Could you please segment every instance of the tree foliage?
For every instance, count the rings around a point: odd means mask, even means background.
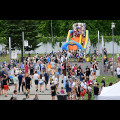
[[[11,38],[11,46],[12,48],[16,48],[20,50],[22,49],[22,33],[24,30],[24,38],[26,41],[27,39],[30,46],[32,45],[32,48],[25,48],[25,50],[33,50],[39,46],[37,46],[39,43],[38,38],[35,36],[38,36],[38,22],[34,20],[5,20],[3,27],[4,25],[4,31],[2,33],[5,38],[6,36],[6,41],[3,42],[7,45],[7,48],[9,44],[8,39],[10,36]]]
[[[53,36],[53,40],[52,42],[51,33],[51,20],[0,20],[0,38],[1,36],[0,41],[1,43],[5,43],[8,47],[8,37],[11,37],[12,41],[12,48],[17,47],[17,49],[21,49],[22,47],[22,31],[24,31],[25,35],[25,40],[27,40],[29,41],[29,45],[32,45],[32,48],[28,50],[33,50],[36,49],[39,42],[43,42],[45,44],[49,42],[50,43],[54,46],[56,42],[60,42],[60,46],[61,46],[61,42],[66,40],[67,35],[69,30],[72,30],[72,25],[75,23],[86,23],[86,29],[89,30],[89,34],[91,42],[94,46],[97,42],[97,37],[98,29],[100,32],[100,37],[101,35],[105,36],[107,42],[111,41],[111,37],[110,36],[112,35],[111,24],[112,22],[116,23],[115,29],[114,30],[114,34],[116,37],[115,41],[118,43],[119,43],[120,27],[120,20],[52,20]],[[27,51],[28,49],[28,48],[26,49]],[[6,41],[5,39],[6,37]]]

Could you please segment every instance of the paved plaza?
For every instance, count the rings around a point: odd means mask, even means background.
[[[34,97],[36,93],[38,94],[39,101],[40,100],[52,100],[52,98],[50,90],[50,81],[49,81],[47,86],[48,90],[45,90],[45,84],[43,88],[44,89],[44,93],[40,92],[40,85],[38,85],[38,91],[37,93],[35,89],[35,84],[33,78],[32,80],[32,86],[30,90],[30,96],[29,100],[33,100]],[[10,84],[10,90],[8,92],[8,97],[4,97],[4,95],[0,95],[0,100],[10,100],[10,99],[13,94],[14,88],[14,84]],[[88,62],[83,63],[77,62],[71,62],[74,64],[79,64],[77,65],[81,64],[81,66],[83,69],[84,71],[86,67],[87,66],[91,67],[91,64]],[[108,72],[102,72],[102,67],[101,62],[98,62],[98,65],[101,70],[100,73],[100,75],[104,75],[102,76],[106,75],[110,76],[112,74],[109,73],[108,75]],[[18,96],[18,100],[23,100],[21,99],[25,98],[25,95],[22,91],[22,86],[21,89],[20,93],[18,93],[17,98]],[[61,82],[62,78],[62,75],[60,75],[59,80],[58,92],[60,92],[60,90],[63,85]],[[55,100],[57,100],[57,96],[56,95]],[[13,71],[9,71],[12,73],[13,73]],[[17,87],[18,89],[18,86]]]
[[[44,92],[45,93],[40,92],[40,85],[38,85],[38,92],[36,92],[34,80],[32,78],[32,86],[30,90],[30,96],[29,100],[33,100],[33,99],[35,96],[35,94],[39,94],[38,95],[39,100],[52,100],[52,97],[50,91],[50,80],[48,83],[48,87],[47,85],[48,90],[45,90],[45,84],[43,88]],[[10,84],[9,88],[10,86],[10,90],[8,90],[8,95],[7,96],[9,97],[4,97],[4,95],[0,95],[0,100],[10,100],[10,99],[13,94],[14,88],[14,84]],[[25,95],[22,91],[22,86],[21,89],[20,94],[18,91],[18,96],[17,94],[18,100],[23,100],[21,99],[25,98]],[[61,82],[62,76],[60,76],[58,89],[58,93],[60,91],[62,84]],[[56,99],[57,101],[57,97],[56,95]],[[17,87],[18,89],[18,86]]]

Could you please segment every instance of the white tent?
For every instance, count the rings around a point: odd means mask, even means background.
[[[113,86],[103,87],[103,88],[100,95],[98,96],[98,100],[120,100],[120,82],[117,83],[112,85]]]

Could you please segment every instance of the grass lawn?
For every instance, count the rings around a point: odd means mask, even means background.
[[[0,56],[0,62],[5,62],[6,61],[6,62],[9,62],[9,54],[8,53],[6,57],[2,57]],[[16,55],[18,56],[19,60],[21,61],[21,54]],[[112,54],[108,54],[108,58],[112,58]],[[98,59],[96,59],[96,61],[101,61],[102,58],[101,58],[101,55],[99,60]],[[69,61],[74,61],[74,58],[70,58]],[[115,61],[117,61],[117,57],[116,54],[114,56],[115,57]],[[31,57],[35,56],[36,54],[31,54]],[[25,57],[28,57],[28,54],[24,54]],[[87,55],[87,57],[89,57],[90,58],[91,54]],[[39,56],[42,56],[43,54],[39,54]],[[75,59],[75,61],[77,61],[77,59]],[[96,57],[97,58],[97,57]]]
[[[9,54],[7,54],[6,57],[1,56],[3,57],[0,56],[0,62],[6,62],[4,61],[9,62],[10,62],[9,58]],[[21,54],[16,55],[18,56],[20,62],[21,60]],[[28,54],[24,54],[24,57],[28,57]],[[31,54],[31,57],[35,56],[37,54]],[[44,54],[39,54],[39,56],[42,56]]]
[[[98,60],[97,56],[94,57],[96,57],[96,61],[101,61],[102,59],[101,54]],[[107,54],[108,58],[112,58],[112,54]],[[115,53],[114,56],[115,61],[117,61],[117,55]],[[70,58],[69,62],[70,61],[74,61],[74,59],[75,58]],[[90,54],[85,57],[89,57],[89,59],[91,55],[92,55],[94,54]],[[78,60],[76,59],[75,59],[76,62]]]

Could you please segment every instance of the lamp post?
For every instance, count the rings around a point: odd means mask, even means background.
[[[104,71],[104,39],[102,35],[102,71]]]
[[[9,57],[11,63],[11,37],[9,37]]]
[[[22,53],[23,53],[21,58],[21,62],[24,62],[24,32],[22,32],[22,46],[23,44],[22,48],[23,46]]]
[[[100,52],[99,47],[99,30],[98,32],[98,61],[99,59]]]
[[[113,48],[113,77],[114,75],[114,70],[115,72],[114,63],[114,33],[115,23],[112,22],[111,24],[112,34]]]
[[[24,57],[24,32],[22,32],[22,36],[23,48],[23,56],[21,57]]]
[[[53,30],[52,23],[52,19],[51,22],[51,31],[52,41],[53,43]]]

